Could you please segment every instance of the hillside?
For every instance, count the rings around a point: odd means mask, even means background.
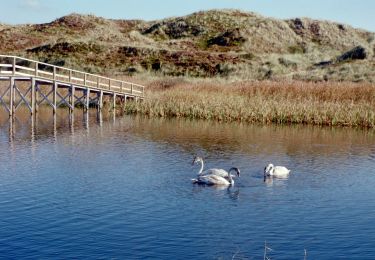
[[[375,38],[374,33],[337,23],[301,18],[286,20],[267,18],[254,13],[243,12],[236,10],[213,10],[211,11],[199,12],[186,16],[153,21],[129,20],[113,20],[87,15],[71,14],[46,24],[19,25],[15,26],[0,24],[0,53],[18,55],[51,63],[97,73],[117,75],[127,75],[156,73],[160,75],[202,77],[221,77],[245,80],[250,79],[297,79],[318,81],[322,80],[375,82]]]

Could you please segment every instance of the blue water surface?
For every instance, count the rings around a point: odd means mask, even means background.
[[[0,259],[263,259],[265,241],[271,249],[266,254],[273,259],[304,259],[305,249],[308,259],[375,259],[375,224],[375,136],[373,131],[367,130],[310,127],[304,126],[264,126],[183,120],[152,119],[139,117],[104,115],[102,119],[92,112],[87,117],[77,110],[73,120],[63,111],[55,118],[49,113],[41,113],[33,123],[28,116],[21,116],[11,123],[5,114],[0,114]],[[190,165],[195,154],[205,158],[206,166],[228,169],[233,166],[240,168],[242,174],[233,187],[221,188],[196,186],[191,183],[200,167]],[[287,180],[270,179],[263,182],[262,170],[270,162],[293,169],[291,175]]]

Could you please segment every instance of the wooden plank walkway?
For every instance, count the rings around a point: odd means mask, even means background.
[[[54,114],[59,106],[67,106],[72,112],[76,106],[81,105],[86,111],[91,106],[96,106],[100,111],[103,106],[103,96],[109,96],[114,109],[117,103],[122,104],[128,100],[140,101],[144,99],[144,93],[145,87],[141,85],[83,72],[28,59],[15,56],[0,55],[0,81],[6,81],[10,83],[2,90],[0,87],[0,105],[12,116],[22,104],[29,109],[31,114],[35,114],[38,110],[39,105],[46,104],[52,107]],[[27,89],[20,87],[19,82],[27,82]]]

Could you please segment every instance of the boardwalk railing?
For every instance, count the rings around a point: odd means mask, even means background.
[[[121,105],[125,104],[128,100],[132,100],[136,102],[143,100],[145,87],[141,85],[83,72],[28,59],[22,58],[15,56],[0,55],[0,80],[3,84],[0,88],[0,107],[3,107],[12,117],[20,106],[27,107],[32,115],[38,112],[39,105],[45,104],[53,108],[53,113],[56,113],[57,108],[63,106],[68,107],[71,113],[77,107],[82,106],[85,112],[91,107],[95,107],[100,111],[103,107],[103,100],[110,101],[114,110],[117,103]]]
[[[45,80],[56,81],[68,84],[72,84],[89,88],[111,92],[116,92],[122,94],[127,94],[134,97],[144,98],[144,91],[145,87],[141,85],[114,79],[71,69],[53,65],[37,61],[14,56],[0,55],[0,77],[5,76],[9,77],[14,76],[20,76],[40,78]]]

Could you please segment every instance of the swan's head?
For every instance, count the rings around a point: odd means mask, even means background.
[[[229,172],[230,174],[231,171],[235,171],[238,177],[240,177],[240,170],[238,168],[234,167],[230,169]]]
[[[199,162],[203,162],[203,159],[200,157],[197,156],[193,159],[192,164],[193,166],[194,164]]]
[[[274,165],[270,163],[270,164],[267,165],[264,169],[264,175],[270,174],[272,169],[274,168]]]

